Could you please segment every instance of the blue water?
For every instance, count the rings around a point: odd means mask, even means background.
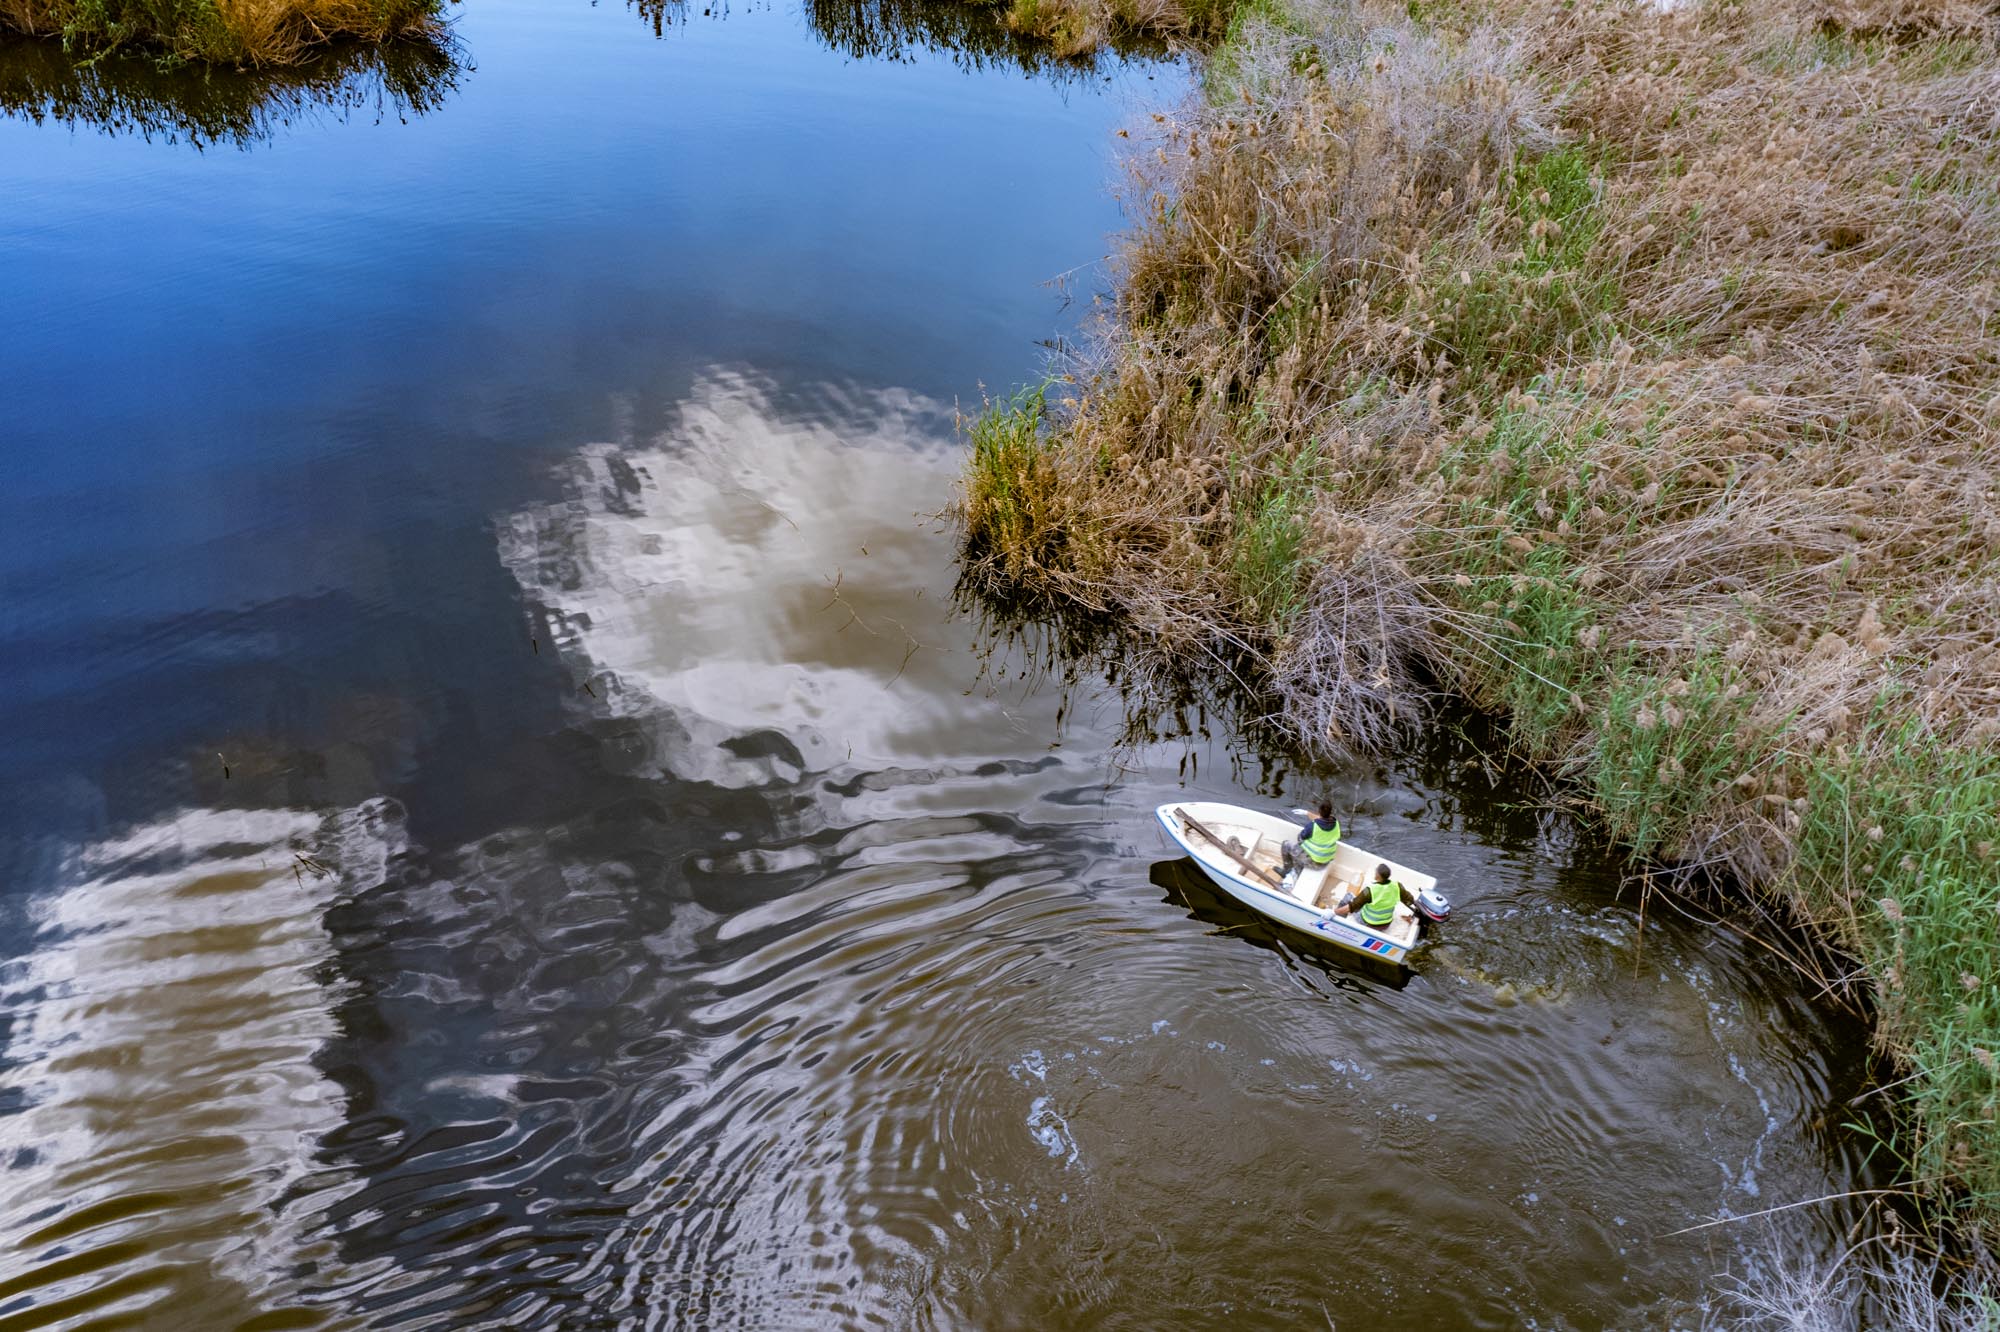
[[[952,403],[1038,374],[1043,340],[1074,320],[1050,279],[1080,272],[1086,296],[1117,216],[1110,130],[1173,71],[1111,64],[1102,75],[1049,80],[1006,69],[971,73],[940,53],[860,63],[832,49],[791,11],[762,7],[688,16],[656,38],[639,15],[614,5],[479,0],[454,20],[469,71],[441,109],[422,116],[323,113],[247,147],[176,145],[0,119],[0,247],[8,257],[0,545],[0,793],[31,787],[35,822],[79,829],[146,800],[159,775],[132,772],[236,732],[326,742],[328,689],[392,694],[417,710],[426,736],[453,728],[456,757],[477,764],[525,718],[514,681],[528,644],[492,566],[489,516],[543,489],[548,462],[581,441],[645,432],[709,365],[754,367],[780,385],[899,386]],[[53,807],[55,775],[80,777]]]

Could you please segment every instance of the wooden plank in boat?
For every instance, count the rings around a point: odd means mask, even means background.
[[[1176,807],[1175,814],[1189,831],[1197,833],[1234,861],[1247,876],[1275,890],[1281,889],[1279,880],[1253,862],[1239,844],[1227,840],[1191,816],[1184,808]]]

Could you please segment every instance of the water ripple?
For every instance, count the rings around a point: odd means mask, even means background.
[[[1730,940],[1655,921],[1645,928],[1603,882],[1556,867],[1463,792],[1444,796],[1408,778],[1348,777],[1356,835],[1445,875],[1462,906],[1439,945],[1400,988],[1327,965],[1217,899],[1177,860],[1155,863],[1148,808],[1178,792],[1175,753],[1140,752],[1109,781],[1115,719],[1050,751],[1057,698],[969,695],[971,631],[943,609],[941,537],[907,517],[943,503],[952,469],[931,403],[849,394],[834,413],[794,421],[744,376],[711,378],[662,438],[582,449],[549,502],[499,522],[501,553],[567,708],[561,753],[590,786],[558,811],[432,847],[388,800],[339,815],[198,810],[71,853],[60,885],[39,897],[35,946],[0,972],[10,1030],[0,1140],[15,1205],[1,1210],[0,1317],[44,1327],[189,1313],[205,1326],[341,1316],[371,1327],[1122,1326],[1316,1322],[1387,1307],[1413,1326],[1605,1326],[1640,1309],[1666,1320],[1715,1268],[1708,1240],[1667,1234],[1721,1208],[1838,1190],[1855,1169],[1817,1122],[1851,1073],[1857,1044]]]

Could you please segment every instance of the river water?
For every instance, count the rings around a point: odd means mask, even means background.
[[[0,233],[8,258],[0,519],[0,1327],[27,1328],[1084,1326],[1653,1327],[1683,1321],[1716,1275],[1842,1247],[1849,1215],[1822,1206],[1687,1231],[1870,1182],[1866,1135],[1845,1127],[1869,1073],[1865,1032],[1752,947],[1621,895],[1617,858],[1451,726],[1382,767],[1308,776],[1256,759],[1229,734],[1130,746],[1118,692],[1088,673],[1066,689],[951,606],[954,407],[1029,377],[1103,282],[1118,127],[1185,86],[1174,64],[1049,65],[953,7],[630,9],[575,0],[468,0],[446,57],[264,79],[71,64],[44,46],[0,48]],[[1153,805],[1194,795],[1286,807],[1327,789],[1356,841],[1438,874],[1460,910],[1406,984],[1308,956],[1217,900],[1156,832]]]

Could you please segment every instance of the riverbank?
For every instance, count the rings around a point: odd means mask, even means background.
[[[1153,660],[1245,678],[1297,745],[1324,756],[1391,745],[1442,688],[1507,717],[1518,749],[1568,778],[1633,852],[1748,887],[1736,910],[1803,920],[1859,964],[1832,985],[1871,995],[1881,1044],[1909,1067],[1903,1153],[1912,1177],[1988,1241],[2000,1207],[1995,1051],[2000,1049],[2000,814],[2000,293],[2000,53],[1993,19],[1971,5],[1904,0],[1839,5],[1439,3],[1360,12],[1305,1],[1241,14],[1210,66],[1205,94],[1161,117],[1133,156],[1132,217],[1101,328],[1058,379],[979,418],[962,510],[968,575],[989,590],[1121,620]]]
[[[0,0],[0,31],[59,39],[72,54],[92,55],[121,50],[141,50],[173,60],[249,66],[294,65],[314,51],[342,39],[379,43],[400,38],[439,38],[442,34],[443,0]]]

